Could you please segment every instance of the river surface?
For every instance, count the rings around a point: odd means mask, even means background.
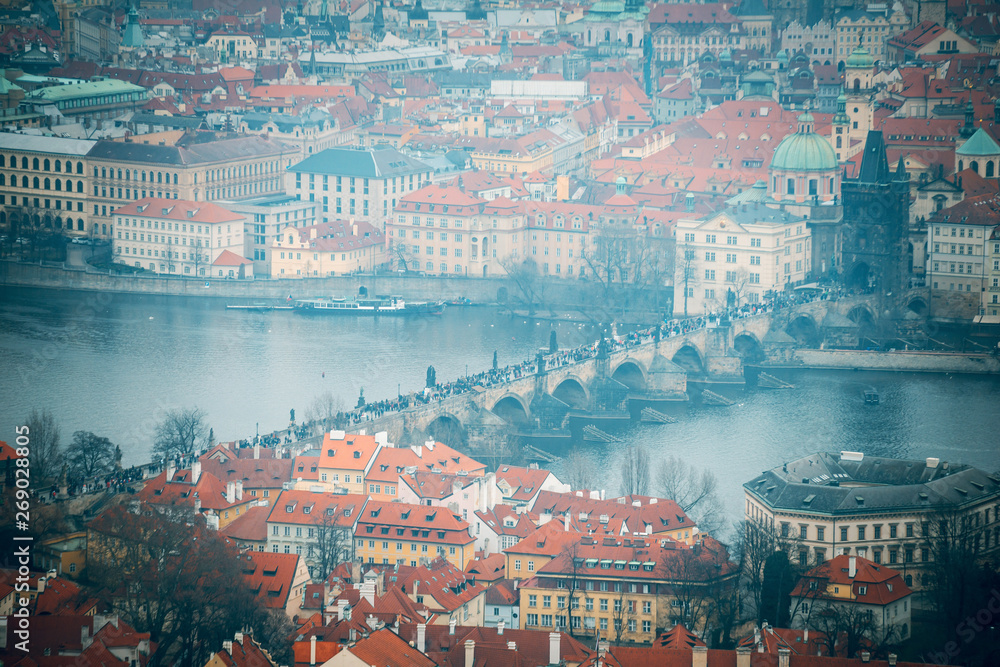
[[[262,313],[228,310],[217,300],[135,295],[114,295],[5,288],[0,298],[0,440],[12,441],[14,428],[34,407],[51,410],[67,443],[75,430],[90,430],[121,445],[126,465],[148,461],[155,426],[166,410],[195,406],[204,410],[218,440],[230,440],[287,427],[291,408],[301,420],[315,398],[329,391],[353,408],[361,389],[370,402],[423,388],[428,365],[435,366],[438,382],[490,368],[495,350],[501,367],[530,358],[549,341],[549,325],[505,317],[488,308],[448,308],[442,316],[398,317],[309,316],[285,310]],[[673,408],[678,424],[634,427],[624,438],[649,450],[655,462],[667,452],[717,474],[726,511],[734,520],[742,513],[742,483],[763,470],[818,450],[858,450],[873,455],[920,458],[934,456],[995,471],[1000,467],[1000,382],[996,378],[952,375],[798,371],[781,375],[795,384],[794,390],[738,390],[736,405],[726,408],[687,404]],[[580,445],[594,466],[600,485],[617,493],[622,446]],[[599,334],[593,328],[564,324],[556,327],[560,347],[593,342]],[[861,392],[869,386],[879,389],[882,404],[865,407]]]

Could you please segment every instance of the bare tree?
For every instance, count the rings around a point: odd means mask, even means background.
[[[808,627],[821,633],[821,641],[825,644],[830,656],[853,658],[862,650],[868,650],[875,658],[884,657],[888,652],[889,647],[898,644],[901,636],[899,625],[877,617],[870,608],[866,609],[863,605],[836,602],[814,599],[807,617]]]
[[[623,582],[614,582],[618,595],[613,601],[612,617],[614,637],[614,643],[619,646],[622,644],[625,634],[628,630],[627,625],[630,620],[634,620],[636,616],[635,600],[628,599],[626,595],[627,584]]]
[[[621,465],[622,493],[626,495],[647,495],[650,487],[650,463],[648,453],[643,449],[631,444],[625,449]]]
[[[197,447],[205,445],[208,441],[209,427],[206,421],[206,415],[200,408],[182,408],[168,411],[163,420],[156,426],[155,433],[154,451],[164,458],[193,453]]]
[[[316,541],[313,550],[315,556],[312,574],[313,578],[319,580],[324,580],[336,566],[344,562],[353,560],[353,536],[349,526],[342,526],[338,524],[336,515],[325,511],[317,520],[315,524]]]
[[[737,584],[738,572],[735,564],[729,561],[728,552],[722,544],[711,538],[706,538],[691,547],[682,546],[664,553],[663,568],[670,583],[671,609],[671,618],[700,636],[707,636],[717,631],[719,623],[716,613],[720,608],[719,601],[727,599]]]
[[[66,458],[70,471],[75,475],[86,479],[104,475],[112,471],[115,465],[116,447],[108,438],[86,431],[76,431],[73,435],[73,440],[66,450]]]
[[[54,481],[63,465],[63,456],[60,446],[60,432],[51,413],[47,410],[38,411],[33,408],[25,422],[30,440],[30,451],[31,473],[35,483],[39,484]]]
[[[696,251],[685,244],[680,247],[681,254],[679,256],[677,264],[679,269],[678,274],[675,278],[675,293],[674,302],[676,306],[676,289],[678,285],[681,287],[683,299],[683,317],[688,317],[688,298],[693,295],[693,289],[699,282],[699,278],[697,274]]]
[[[537,264],[533,260],[527,259],[522,260],[513,256],[509,256],[499,261],[505,271],[509,282],[512,286],[520,301],[528,307],[530,313],[534,313],[535,305],[543,302],[545,288],[540,278]]]
[[[341,425],[337,418],[343,416],[345,409],[345,403],[342,397],[334,395],[332,391],[326,391],[316,396],[305,412],[306,422],[312,422],[314,426],[319,426],[320,431],[326,431]]]
[[[673,455],[669,455],[666,459],[661,461],[657,468],[654,488],[665,498],[674,500],[683,510],[694,518],[701,532],[714,533],[722,527],[724,520],[724,513],[721,500],[718,495],[717,486],[717,479],[713,473],[707,469],[699,470]]]
[[[391,244],[390,249],[392,254],[395,259],[400,270],[409,271],[412,269],[419,269],[419,260],[412,257],[410,250],[410,246],[395,239]]]
[[[564,459],[561,475],[561,481],[570,485],[572,489],[576,490],[587,489],[592,489],[594,485],[596,472],[594,463],[590,460],[580,451],[574,450],[569,456]]]
[[[733,295],[734,301],[733,306],[738,308],[746,298],[747,289],[750,284],[751,275],[749,271],[746,267],[741,267],[732,272],[726,272],[734,274],[731,276],[727,276],[727,282]]]
[[[768,612],[763,603],[765,580],[765,567],[769,558],[778,550],[790,555],[800,539],[790,531],[784,532],[769,521],[762,521],[751,519],[746,519],[736,525],[737,550],[742,576],[742,584],[744,588],[745,599],[755,614],[758,625],[768,617]]]

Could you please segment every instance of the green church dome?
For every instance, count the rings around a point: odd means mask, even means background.
[[[799,172],[834,171],[838,169],[836,154],[827,139],[812,130],[813,116],[804,112],[799,118],[799,130],[783,139],[776,149],[772,159],[770,169],[776,171]]]
[[[846,67],[853,68],[868,69],[874,66],[874,60],[867,49],[860,45],[855,48],[846,61]]]
[[[976,157],[994,156],[1000,154],[1000,147],[987,131],[980,126],[973,135],[956,150],[956,154],[965,156]]]

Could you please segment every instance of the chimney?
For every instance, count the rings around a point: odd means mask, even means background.
[[[317,638],[315,634],[310,638],[310,660],[309,665],[316,665],[316,652]]]
[[[167,482],[171,481],[176,471],[174,463],[172,461],[167,464],[166,471],[166,476],[165,478]]]
[[[569,512],[568,512],[564,514],[564,531],[569,531],[570,529],[570,517]]]
[[[40,595],[44,593],[46,586],[46,582],[47,580],[45,576],[43,576],[38,578],[37,583],[37,594]]]
[[[516,642],[512,641],[508,641],[507,643],[507,647],[509,650],[516,651],[517,647]]]
[[[475,642],[471,640],[467,640],[465,643],[465,667],[472,667],[474,664]]]
[[[738,647],[736,650],[736,667],[751,667],[751,649],[748,647]]]
[[[809,640],[809,630],[807,626],[804,630],[803,635],[803,643],[808,644]]]
[[[227,503],[231,504],[235,502],[235,482],[229,480],[226,484],[226,490],[225,495]]]
[[[201,463],[199,460],[195,460],[191,466],[191,485],[197,484],[200,478],[201,474]]]
[[[865,664],[870,663],[871,657],[871,655],[869,651],[862,651],[860,655],[861,655],[861,662]]]
[[[455,634],[455,630],[457,623],[457,619],[455,618],[451,618],[449,622],[449,635],[452,636]]]
[[[560,651],[561,643],[561,633],[557,632],[553,632],[549,634],[549,665],[558,665],[560,661],[561,649]]]
[[[260,447],[259,443],[255,443],[254,448],[254,459],[257,460],[260,458]]]
[[[426,623],[421,623],[417,625],[416,644],[416,649],[422,653],[426,653]]]
[[[707,646],[695,646],[691,648],[693,653],[691,663],[692,667],[707,667]]]
[[[362,583],[360,589],[360,597],[366,600],[374,607],[375,597],[375,582],[367,581]]]
[[[357,636],[356,629],[352,627],[349,630],[349,641],[353,644],[356,640]]]
[[[243,480],[235,480],[235,496],[237,501],[241,501],[243,498]]]
[[[849,573],[849,578],[854,579],[856,575],[857,571],[857,565],[855,556],[849,556],[849,568],[848,575]]]
[[[337,601],[337,620],[340,621],[346,620],[346,609],[348,604],[347,600],[342,599]]]
[[[89,626],[85,624],[81,626],[81,645],[85,651],[92,644],[93,640],[91,636],[90,630]]]
[[[223,650],[231,656],[232,654],[232,641],[227,640],[223,642]],[[314,644],[315,646],[315,641]]]
[[[894,653],[889,653],[887,657],[887,662],[890,667],[895,667],[897,664],[898,656]]]
[[[789,667],[790,661],[790,650],[786,648],[780,647],[778,650],[778,667]]]
[[[505,626],[505,622],[502,618],[498,621],[497,628],[497,632],[498,636],[502,636],[504,632]]]

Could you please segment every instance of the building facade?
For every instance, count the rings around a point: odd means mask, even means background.
[[[939,521],[945,516],[957,517],[985,558],[1000,551],[1000,483],[981,470],[932,458],[916,461],[871,457],[855,452],[813,454],[768,471],[744,484],[746,521],[773,528],[779,535],[791,541],[789,557],[804,565],[821,563],[841,555],[855,555],[900,570],[905,584],[916,590],[927,585],[926,575],[932,562]]]
[[[154,198],[147,198],[116,208],[112,221],[116,231],[112,241],[112,253],[114,261],[157,273],[193,276],[211,276],[213,263],[226,251],[241,257],[244,250],[244,217],[213,203]]]
[[[364,221],[350,222],[335,220],[306,227],[287,226],[276,236],[267,252],[272,275],[277,278],[343,275],[362,272],[371,273],[387,264],[389,257],[386,238],[379,229]],[[296,200],[299,204],[316,205]]]
[[[370,501],[355,528],[355,557],[362,563],[395,564],[416,566],[441,557],[459,570],[463,570],[475,556],[475,541],[468,524],[445,508],[422,506],[398,502]]]
[[[271,247],[280,235],[281,230],[288,228],[305,228],[316,224],[317,204],[310,202],[303,202],[284,194],[278,194],[252,199],[230,200],[219,200],[218,204],[236,213],[242,214],[246,219],[244,235],[244,249],[242,256],[253,260],[254,276],[273,277]]]

